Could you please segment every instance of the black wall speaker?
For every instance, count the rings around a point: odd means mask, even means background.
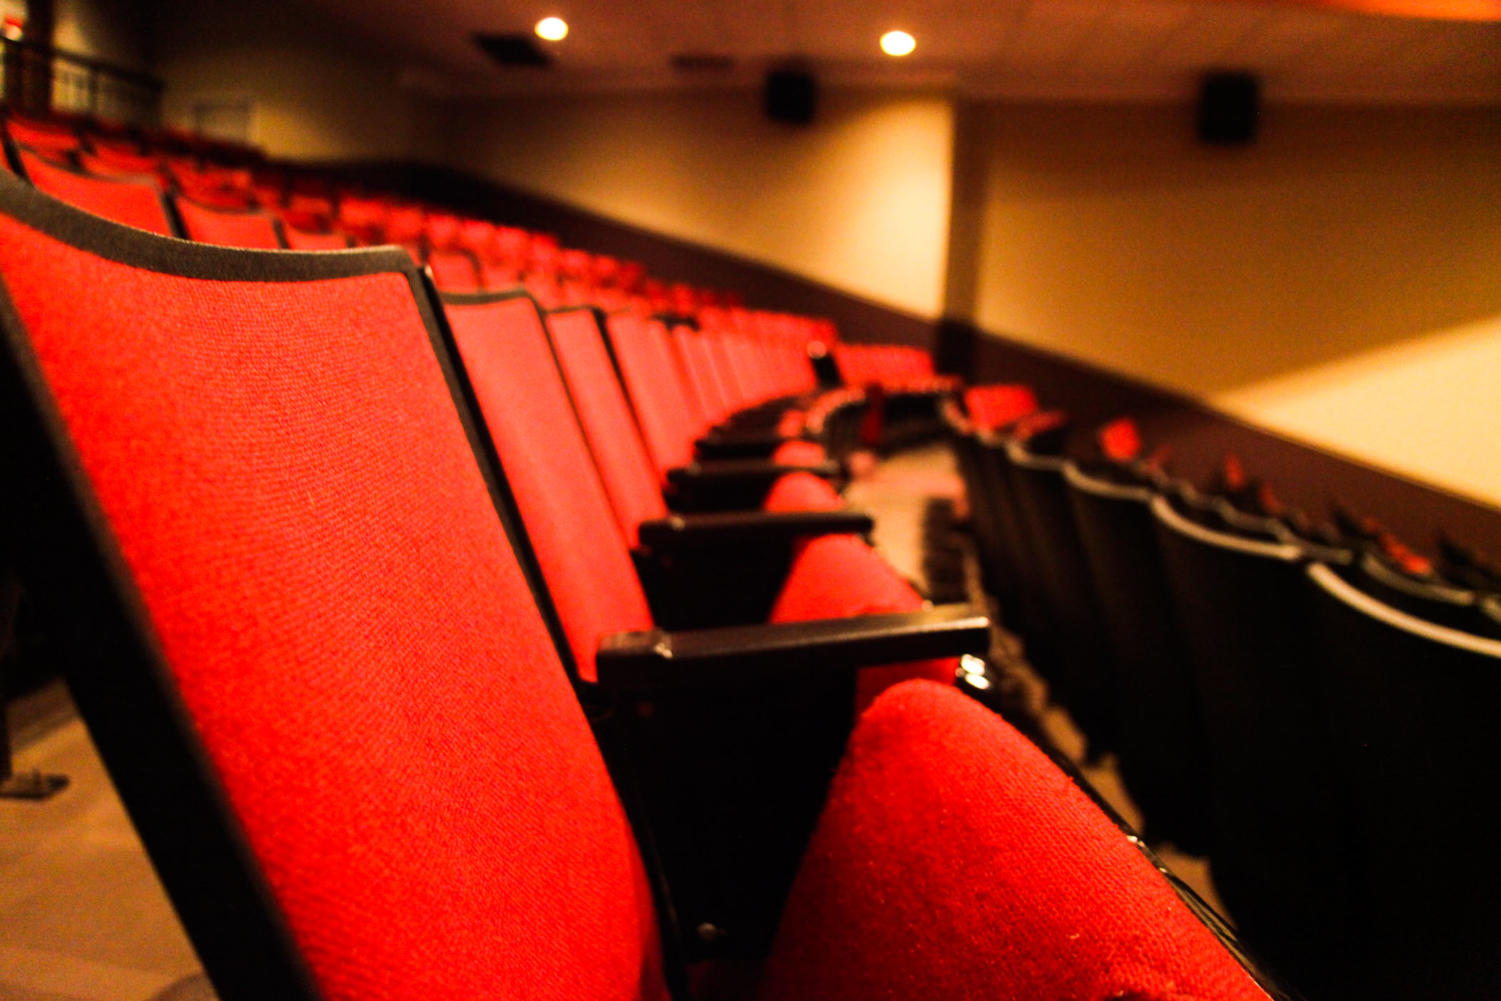
[[[1215,72],[1205,76],[1201,82],[1197,121],[1198,138],[1206,144],[1231,146],[1248,144],[1256,137],[1260,116],[1260,82],[1254,74],[1241,72]]]
[[[774,121],[796,125],[807,125],[812,121],[816,110],[817,92],[816,81],[810,73],[797,69],[779,69],[767,72],[764,89],[764,110],[767,117]]]

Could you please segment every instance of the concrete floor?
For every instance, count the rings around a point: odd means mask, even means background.
[[[17,769],[37,768],[70,776],[70,787],[46,802],[0,800],[0,1001],[148,1001],[199,971],[199,965],[111,785],[82,723],[77,719],[61,685],[54,685],[14,707]],[[920,583],[924,580],[924,519],[934,498],[954,500],[963,491],[946,446],[937,445],[901,453],[865,472],[848,490],[850,502],[876,513],[876,545],[903,574]],[[1083,741],[1064,713],[1047,706],[1042,682],[1022,664],[1017,668],[1026,685],[1027,696],[1047,736],[1077,761],[1082,761]],[[1127,819],[1139,825],[1140,817],[1108,759],[1085,770],[1088,778]],[[1205,898],[1218,907],[1203,859],[1166,851],[1163,856],[1168,865]],[[1014,638],[997,636],[998,653],[1010,657],[1016,650]]]
[[[147,1001],[199,969],[198,962],[88,737],[59,684],[41,692],[20,708],[16,771],[34,768],[69,776],[70,785],[47,801],[0,800],[0,1001]],[[45,703],[50,723],[39,729],[34,720],[38,702]]]

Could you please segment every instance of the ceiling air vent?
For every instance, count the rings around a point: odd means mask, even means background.
[[[674,54],[670,58],[670,64],[675,71],[694,73],[727,73],[734,69],[734,58],[727,55],[708,53],[687,52]]]
[[[474,41],[491,59],[504,66],[519,66],[546,67],[552,65],[552,58],[540,48],[532,35],[519,33],[505,34],[475,34]]]

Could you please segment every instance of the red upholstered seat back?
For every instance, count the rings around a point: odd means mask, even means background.
[[[19,152],[22,170],[37,188],[65,202],[108,219],[161,235],[174,235],[174,230],[156,183],[89,176],[50,162],[26,150]]]
[[[264,212],[223,210],[202,205],[189,199],[179,197],[174,200],[174,206],[181,221],[187,238],[199,242],[251,249],[281,249],[282,244],[274,217]]]
[[[771,622],[791,622],[921,610],[923,598],[871,547],[854,535],[812,537],[799,547],[771,614]],[[890,685],[914,678],[924,678],[952,685],[959,664],[952,658],[864,668],[857,673],[856,710],[861,710]]]
[[[289,248],[294,250],[315,251],[338,250],[349,249],[350,239],[343,233],[306,230],[287,224],[283,222],[283,232]]]
[[[1125,835],[1049,760],[1003,720],[960,693],[913,681],[886,692],[858,722],[794,886],[760,996],[765,1001],[863,1001],[878,997],[1170,1001],[1266,1001],[1266,996]]]
[[[62,156],[79,149],[81,145],[76,129],[70,125],[58,122],[24,119],[11,112],[4,121],[5,132],[17,144],[54,155]]]
[[[623,381],[647,446],[661,479],[665,479],[667,469],[688,464],[691,460],[695,420],[690,414],[680,372],[674,371],[672,359],[665,353],[664,331],[652,331],[652,322],[631,314],[619,314],[609,318],[607,326]]]
[[[670,342],[675,349],[689,386],[698,402],[706,424],[717,423],[727,418],[733,410],[729,391],[724,383],[711,346],[704,334],[681,325],[671,329]]]
[[[480,289],[480,276],[475,259],[468,252],[460,250],[433,250],[428,254],[427,263],[433,273],[434,281],[439,289],[446,292],[474,292]]]
[[[595,679],[594,652],[602,634],[650,628],[653,623],[627,545],[582,435],[534,302],[524,295],[448,298],[446,306],[459,350],[539,562],[582,678]]]
[[[129,593],[118,599],[161,659],[160,677],[184,709],[195,744],[324,999],[662,998],[652,908],[632,834],[498,517],[429,338],[404,254],[271,255],[159,240],[60,208],[0,176],[0,272],[19,324],[0,345],[0,366],[35,366],[34,386],[60,421],[56,448],[75,466]],[[40,232],[36,225],[65,227],[107,246],[102,257]]]
[[[635,541],[639,523],[667,515],[658,478],[607,351],[595,313],[585,308],[551,313],[547,318],[547,329],[603,481],[627,540]]]

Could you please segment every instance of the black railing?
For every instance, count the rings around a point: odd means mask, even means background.
[[[136,125],[159,124],[164,83],[151,75],[75,53],[17,39],[0,38],[4,53],[0,57],[0,100],[23,111],[39,115],[58,112],[81,114]]]

